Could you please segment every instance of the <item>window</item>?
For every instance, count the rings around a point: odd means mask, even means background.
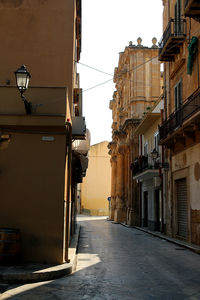
[[[148,156],[148,142],[145,142],[144,147],[144,156]]]
[[[177,0],[175,4],[174,9],[175,28],[174,27],[175,34],[179,35],[182,34],[181,21],[181,0]]]
[[[159,134],[157,131],[154,135],[154,148],[159,154]]]
[[[177,110],[181,107],[182,101],[182,80],[180,80],[176,85],[174,89],[174,98],[175,106],[175,110]]]
[[[182,112],[180,108],[181,108],[182,102],[182,80],[180,80],[177,84],[174,89],[174,94],[175,110],[176,114],[175,117],[176,127],[179,127],[181,123],[182,117]]]

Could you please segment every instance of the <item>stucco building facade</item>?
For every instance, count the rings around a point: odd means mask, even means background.
[[[110,150],[112,171],[111,182],[111,199],[110,220],[117,222],[124,222],[129,225],[138,225],[140,221],[140,212],[139,191],[137,183],[133,180],[131,166],[135,159],[139,154],[138,136],[134,133],[146,112],[148,112],[157,100],[161,93],[161,81],[160,63],[158,60],[158,49],[156,37],[152,39],[152,47],[146,47],[142,45],[142,39],[138,38],[136,46],[131,42],[119,56],[119,62],[118,66],[115,70],[114,79],[116,90],[110,103],[110,108],[112,111],[113,122],[112,127],[112,140],[108,147]]]
[[[81,48],[81,1],[77,0],[63,1],[65,0],[7,1],[0,0],[0,32],[3,42],[0,51],[0,128],[1,135],[0,144],[1,153],[0,158],[1,177],[0,184],[1,191],[0,212],[0,228],[19,228],[21,237],[20,256],[22,261],[57,263],[62,263],[68,260],[68,246],[74,225],[73,203],[75,199],[72,192],[73,185],[77,184],[71,180],[75,171],[72,165],[72,152],[73,122],[82,117],[79,81],[75,61],[79,61]],[[32,110],[31,114],[27,115],[15,83],[14,72],[23,63],[31,74],[29,89],[26,92],[26,97],[31,104]],[[85,138],[84,128],[82,134],[75,133],[74,138]],[[77,171],[82,175],[82,168]]]
[[[163,184],[162,175],[164,167],[163,160],[163,155],[162,146],[159,146],[159,139],[158,126],[160,126],[163,107],[163,97],[161,96],[156,103],[146,115],[145,115],[133,134],[138,136],[138,152],[139,156],[135,159],[131,167],[133,175],[133,180],[135,180],[138,186],[140,192],[138,196],[140,202],[139,211],[140,219],[139,226],[146,227],[150,230],[154,230],[163,232],[165,224],[164,213],[165,205],[163,197]]]
[[[186,241],[192,243],[200,245],[200,203],[198,194],[200,189],[200,148],[199,143],[200,133],[199,129],[200,85],[199,77],[200,69],[200,55],[199,51],[200,25],[200,6],[199,1],[180,0],[166,1],[163,1],[164,8],[163,17],[163,36],[160,45],[159,59],[164,63],[164,120],[159,130],[160,134],[160,143],[165,149],[165,155],[169,163],[169,169],[165,177],[166,216],[167,222],[166,233],[172,236]]]
[[[109,204],[108,197],[110,197],[111,189],[111,174],[110,157],[108,153],[108,149],[107,147],[108,143],[109,142],[105,141],[91,146],[88,154],[89,158],[89,164],[86,177],[83,179],[83,183],[81,185],[81,213],[86,214],[100,216],[108,216],[109,212]]]

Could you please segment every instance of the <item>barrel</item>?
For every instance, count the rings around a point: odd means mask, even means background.
[[[10,228],[0,228],[0,264],[3,265],[7,265],[11,264],[16,263],[19,261],[20,247],[20,232],[18,229]]]

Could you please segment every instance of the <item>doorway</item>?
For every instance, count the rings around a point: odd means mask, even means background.
[[[160,191],[161,190],[157,189],[156,188],[154,196],[155,202],[155,231],[160,231],[161,229],[161,210],[160,195]]]
[[[177,210],[176,214],[177,220],[177,235],[182,238],[187,239],[188,235],[188,214],[187,195],[187,183],[186,178],[184,178],[175,181],[176,185],[176,202]]]
[[[143,227],[148,227],[148,191],[145,191],[143,194],[144,198],[143,196],[143,205],[144,203],[143,214],[144,214],[143,217]]]

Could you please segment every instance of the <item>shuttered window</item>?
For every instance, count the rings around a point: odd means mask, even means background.
[[[182,101],[182,80],[180,80],[176,85],[174,89],[174,94],[175,110],[177,110],[181,107]]]
[[[179,0],[177,0],[174,7],[174,17],[175,21],[174,26],[175,24],[174,33],[175,35],[179,35],[182,34],[181,21],[181,1]]]
[[[180,110],[182,103],[182,80],[180,80],[177,84],[174,89],[174,98],[175,106],[176,116],[175,120],[177,128],[181,123],[181,117],[182,111]]]
[[[159,132],[156,132],[154,135],[154,147],[159,154]]]
[[[176,181],[176,190],[177,208],[177,232],[178,236],[182,237],[186,239],[187,238],[188,230],[188,214],[187,195],[187,191],[186,178],[181,179],[177,180]]]

